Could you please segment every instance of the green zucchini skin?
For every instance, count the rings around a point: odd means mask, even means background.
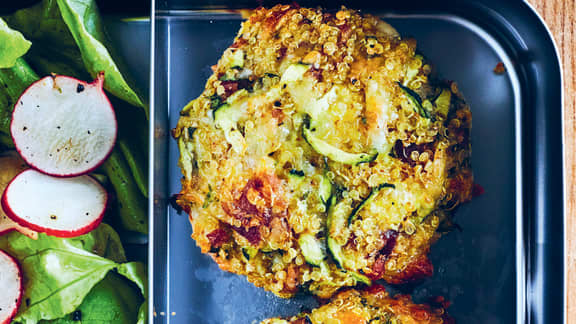
[[[329,158],[330,160],[349,165],[355,165],[374,161],[378,155],[378,151],[374,149],[366,153],[352,153],[346,152],[327,143],[315,135],[313,129],[310,129],[309,122],[305,122],[303,128],[302,134],[307,143],[318,153]]]
[[[380,185],[372,189],[372,190],[366,199],[365,199],[359,204],[354,208],[348,219],[348,226],[350,226],[357,218],[360,211],[368,204],[372,202],[380,191],[381,190],[385,188],[390,188],[394,189],[396,185],[387,183],[384,183]]]
[[[398,85],[404,93],[409,100],[413,106],[415,111],[421,115],[423,117],[429,119],[431,118],[430,112],[423,107],[422,104],[422,100],[420,96],[415,92],[409,88],[403,85],[399,82],[397,82]]]
[[[346,270],[358,283],[362,283],[367,285],[371,285],[371,280],[367,277],[357,272],[345,268],[346,257],[342,250],[342,246],[336,242],[332,234],[334,233],[342,231],[347,224],[346,216],[347,214],[345,211],[339,210],[339,206],[335,202],[336,198],[333,196],[331,200],[331,206],[327,218],[327,248],[339,269]]]
[[[314,266],[321,266],[324,262],[326,258],[325,247],[322,241],[316,238],[313,234],[308,233],[304,233],[300,235],[298,240],[301,250],[306,262]]]
[[[324,175],[319,185],[319,194],[320,198],[327,208],[330,208],[329,204],[333,195],[333,186],[332,182],[328,179],[328,177]]]

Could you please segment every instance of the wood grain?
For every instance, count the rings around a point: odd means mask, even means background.
[[[550,29],[556,41],[563,65],[564,89],[564,106],[565,176],[565,181],[567,208],[566,213],[567,221],[566,238],[567,258],[566,262],[567,276],[567,324],[576,324],[576,93],[576,0],[528,0],[543,17]]]

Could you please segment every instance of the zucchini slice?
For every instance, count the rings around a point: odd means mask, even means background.
[[[218,108],[214,111],[214,115],[215,125],[219,128],[227,132],[235,131],[237,128],[237,124],[242,116],[243,112],[237,105],[232,105],[225,103]]]
[[[243,255],[247,261],[248,261],[254,257],[258,252],[258,250],[256,248],[252,247],[243,247],[241,250]]]
[[[240,99],[248,95],[248,90],[242,89],[237,91],[229,97],[227,98],[225,102],[213,109],[213,115],[216,126],[221,128],[225,130],[235,129],[237,123],[245,112],[242,106]]]
[[[310,65],[300,64],[302,63],[296,63],[298,64],[293,64],[288,67],[284,72],[281,77],[281,83],[293,82],[298,81],[302,79],[304,74],[310,69]]]
[[[328,207],[329,207],[329,202],[331,201],[332,193],[332,184],[330,180],[326,176],[322,176],[322,179],[319,185],[319,196],[323,203]]]
[[[399,82],[397,82],[398,85],[404,93],[405,95],[409,100],[414,108],[415,111],[425,118],[430,119],[430,112],[423,107],[422,104],[422,100],[418,94],[409,88],[403,85]]]
[[[356,281],[356,282],[366,284],[364,285],[370,286],[372,283],[371,279],[370,279],[366,276],[356,272],[353,272],[349,271],[349,272],[351,275]]]
[[[345,266],[346,257],[342,251],[342,247],[334,238],[335,233],[340,233],[346,229],[347,209],[343,204],[335,205],[335,199],[333,195],[331,204],[333,205],[328,214],[327,221],[328,234],[327,235],[327,247],[338,267],[348,272],[356,281],[367,285],[371,285],[371,280],[367,277],[355,271],[346,269]]]
[[[375,160],[378,154],[378,151],[374,149],[367,153],[352,153],[346,152],[327,143],[315,136],[314,131],[307,128],[306,123],[303,127],[303,136],[310,146],[318,153],[325,156],[334,161],[349,165],[356,165],[362,163],[370,162]]]
[[[332,205],[327,216],[327,226],[328,231],[327,238],[327,245],[330,252],[336,263],[339,268],[344,269],[344,265],[345,257],[342,251],[342,246],[335,241],[334,236],[335,234],[340,233],[346,229],[346,219],[348,214],[346,206],[342,204],[335,205],[335,197],[331,197]]]
[[[244,138],[242,134],[238,129],[237,123],[245,113],[245,110],[241,103],[240,98],[246,95],[247,91],[243,89],[238,91],[228,98],[225,103],[213,110],[213,116],[216,127],[223,130],[227,140],[237,152],[242,152],[244,145]]]
[[[434,102],[437,108],[437,112],[441,115],[445,117],[447,117],[447,116],[449,112],[451,100],[451,91],[447,89],[443,89],[438,98],[436,98],[435,102]]]
[[[238,49],[236,49],[232,54],[231,58],[230,59],[230,67],[233,68],[240,68],[240,69],[244,67],[244,53],[242,50]]]
[[[315,266],[319,266],[323,263],[326,258],[325,247],[323,243],[315,237],[315,235],[309,233],[305,233],[300,235],[298,241],[304,257],[307,263]]]
[[[350,226],[357,218],[360,211],[367,205],[373,201],[380,191],[381,189],[386,188],[395,188],[395,184],[384,183],[372,189],[370,193],[367,198],[362,201],[359,205],[354,208],[352,212],[348,218],[348,226]]]
[[[302,170],[292,169],[288,172],[288,180],[294,189],[295,188],[299,187],[302,182],[305,178],[305,174]]]

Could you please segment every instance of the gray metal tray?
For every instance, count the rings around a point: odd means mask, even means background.
[[[459,323],[562,323],[564,319],[563,202],[561,124],[561,84],[558,60],[552,40],[536,14],[522,1],[461,1],[417,6],[400,5],[394,8],[382,4],[365,10],[379,15],[398,29],[402,35],[416,38],[419,48],[435,65],[438,74],[444,78],[457,81],[473,111],[472,161],[476,182],[484,187],[486,193],[458,210],[457,219],[463,230],[450,233],[432,247],[431,256],[435,269],[434,276],[417,287],[403,288],[421,301],[428,296],[442,295],[452,302],[450,312]],[[181,174],[177,165],[178,155],[176,144],[169,135],[178,118],[180,109],[200,94],[211,72],[210,68],[231,43],[240,26],[241,18],[235,13],[205,10],[185,1],[162,1],[156,5],[154,39],[153,152],[153,190],[154,194],[151,272],[152,276],[154,323],[252,323],[271,316],[296,314],[304,307],[315,306],[314,299],[305,296],[284,300],[253,286],[242,277],[221,271],[209,257],[202,255],[190,237],[191,229],[186,215],[179,215],[166,204],[170,195],[179,192]],[[498,62],[504,62],[507,73],[499,76],[492,71]]]

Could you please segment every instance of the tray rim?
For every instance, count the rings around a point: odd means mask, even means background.
[[[563,178],[562,182],[563,236],[563,276],[562,280],[563,284],[563,308],[564,310],[562,323],[567,323],[568,316],[568,312],[566,311],[568,291],[567,286],[567,266],[568,262],[567,249],[567,209],[567,193],[568,191],[566,177],[566,173],[568,161],[566,159],[566,137],[565,133],[566,125],[565,92],[564,68],[557,42],[550,28],[542,16],[535,7],[534,5],[527,0],[523,0],[524,5],[526,5],[538,19],[540,23],[545,29],[548,37],[553,46],[554,51],[559,69],[560,87],[561,122],[561,141],[562,171]]]

